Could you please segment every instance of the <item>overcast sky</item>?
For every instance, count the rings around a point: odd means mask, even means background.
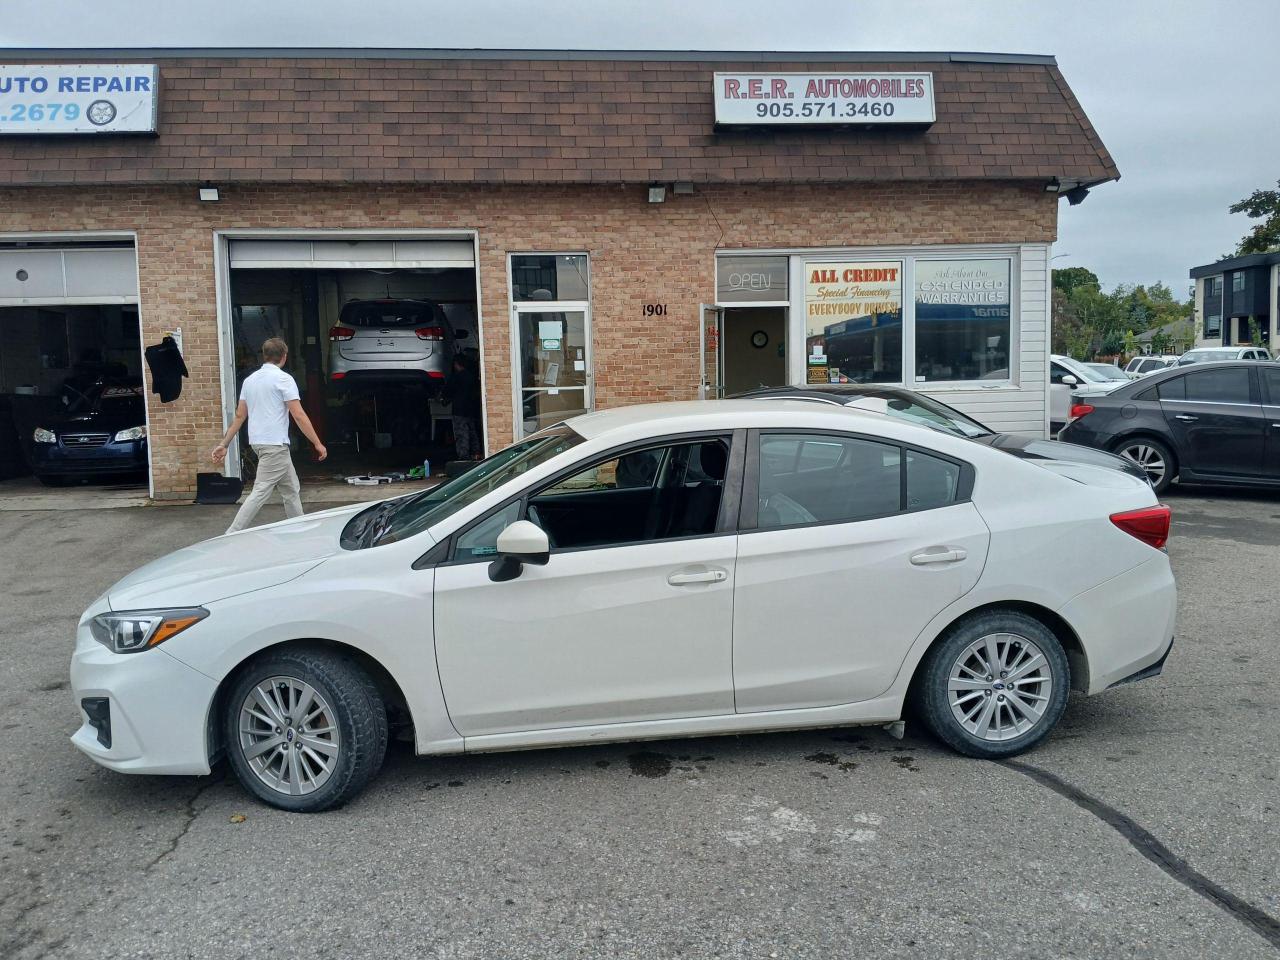
[[[1059,0],[1055,2],[1000,0],[857,0],[820,4],[755,0],[447,0],[218,0],[0,0],[0,46],[337,46],[934,51],[1016,52],[1053,55],[1122,171],[1121,181],[1101,186],[1078,208],[1062,202],[1056,267],[1087,266],[1106,284],[1163,281],[1184,295],[1188,268],[1228,254],[1250,226],[1247,217],[1227,214],[1229,204],[1280,179],[1280,109],[1273,59],[1280,48],[1280,2],[1270,0]]]

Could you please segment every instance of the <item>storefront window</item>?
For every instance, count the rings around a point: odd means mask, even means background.
[[[1009,379],[1011,330],[1010,261],[1006,259],[986,260],[916,260],[915,265],[915,324],[916,382]]]
[[[588,275],[587,256],[580,254],[518,255],[511,257],[512,296],[515,301],[584,301],[588,299]]]
[[[806,369],[808,383],[902,382],[902,261],[811,262],[805,264]]]

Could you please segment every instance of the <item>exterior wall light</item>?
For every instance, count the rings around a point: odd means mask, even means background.
[[[198,199],[203,202],[216,202],[220,200],[219,189],[212,187],[200,187],[198,193]]]
[[[694,184],[689,181],[677,181],[674,185],[674,191],[675,195],[679,196],[694,195]]]
[[[665,201],[667,189],[665,185],[650,185],[648,189],[648,203],[661,203]]]

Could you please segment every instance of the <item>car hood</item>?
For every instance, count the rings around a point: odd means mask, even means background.
[[[996,434],[978,439],[982,442],[1022,459],[1044,461],[1055,461],[1108,468],[1128,474],[1146,482],[1149,478],[1140,466],[1129,460],[1097,449],[1059,441],[1022,437],[1010,434]]]
[[[76,414],[58,413],[45,418],[45,426],[57,434],[98,431],[111,433],[143,425],[145,421],[145,414],[123,412],[88,411]]]
[[[366,507],[367,503],[342,507],[207,540],[166,555],[138,569],[111,587],[107,594],[111,609],[118,610],[201,605],[284,583],[297,578],[340,550],[339,535],[351,516]]]

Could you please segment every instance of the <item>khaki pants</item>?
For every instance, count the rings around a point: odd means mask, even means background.
[[[259,458],[254,486],[226,532],[231,533],[241,530],[249,525],[274,491],[279,488],[287,517],[291,518],[303,515],[300,497],[300,484],[291,460],[291,453],[289,445],[253,445],[253,449]]]

